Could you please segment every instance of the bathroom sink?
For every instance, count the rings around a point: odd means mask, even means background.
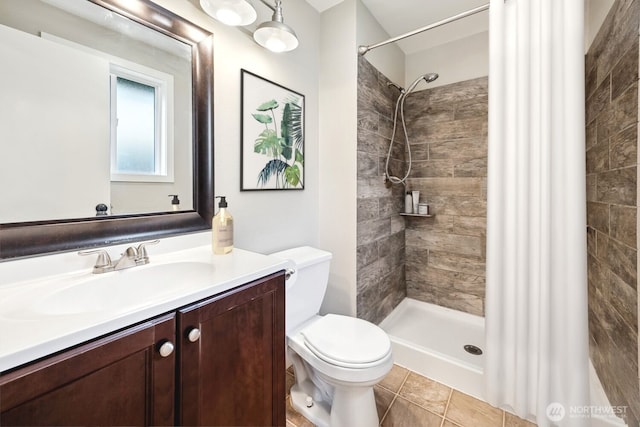
[[[21,317],[70,315],[94,312],[118,313],[150,305],[191,289],[196,289],[210,282],[214,271],[213,265],[202,262],[175,262],[163,264],[154,264],[101,274],[89,274],[69,279],[61,279],[42,288],[43,294],[26,307],[28,312],[23,311]]]

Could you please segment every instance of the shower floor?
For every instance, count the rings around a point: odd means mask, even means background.
[[[484,355],[473,355],[464,350],[464,346],[470,344],[484,350],[484,318],[408,298],[406,298],[379,325],[391,338],[395,362],[413,371],[475,397],[483,399],[483,383]]]

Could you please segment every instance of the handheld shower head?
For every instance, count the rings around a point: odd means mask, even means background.
[[[436,80],[439,76],[437,73],[429,73],[422,76],[427,83],[430,83]]]
[[[424,80],[426,83],[430,83],[437,79],[440,76],[436,73],[428,73],[417,78],[406,90],[406,94],[408,94],[413,91],[420,81]]]

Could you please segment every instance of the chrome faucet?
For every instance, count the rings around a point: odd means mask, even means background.
[[[127,248],[116,263],[112,263],[110,256],[105,250],[101,249],[77,252],[79,255],[86,256],[84,255],[98,254],[98,258],[92,272],[98,274],[130,268],[140,265],[144,265],[149,263],[149,259],[146,246],[159,243],[159,239],[153,241],[140,243],[137,248],[133,246]]]

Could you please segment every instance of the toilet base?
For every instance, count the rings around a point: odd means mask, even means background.
[[[311,380],[307,379],[292,386],[290,394],[292,407],[310,421],[319,427],[375,427],[379,425],[379,420],[372,386],[356,387],[352,386],[346,387],[335,386],[332,405],[322,399],[321,394]],[[312,405],[308,406],[308,397],[312,398]]]
[[[330,415],[331,407],[325,402],[321,400],[317,401],[314,398],[312,407],[307,407],[307,397],[314,395],[313,384],[300,384],[292,385],[290,393],[291,404],[294,409],[318,427],[330,427]],[[311,383],[309,380],[305,382]]]

